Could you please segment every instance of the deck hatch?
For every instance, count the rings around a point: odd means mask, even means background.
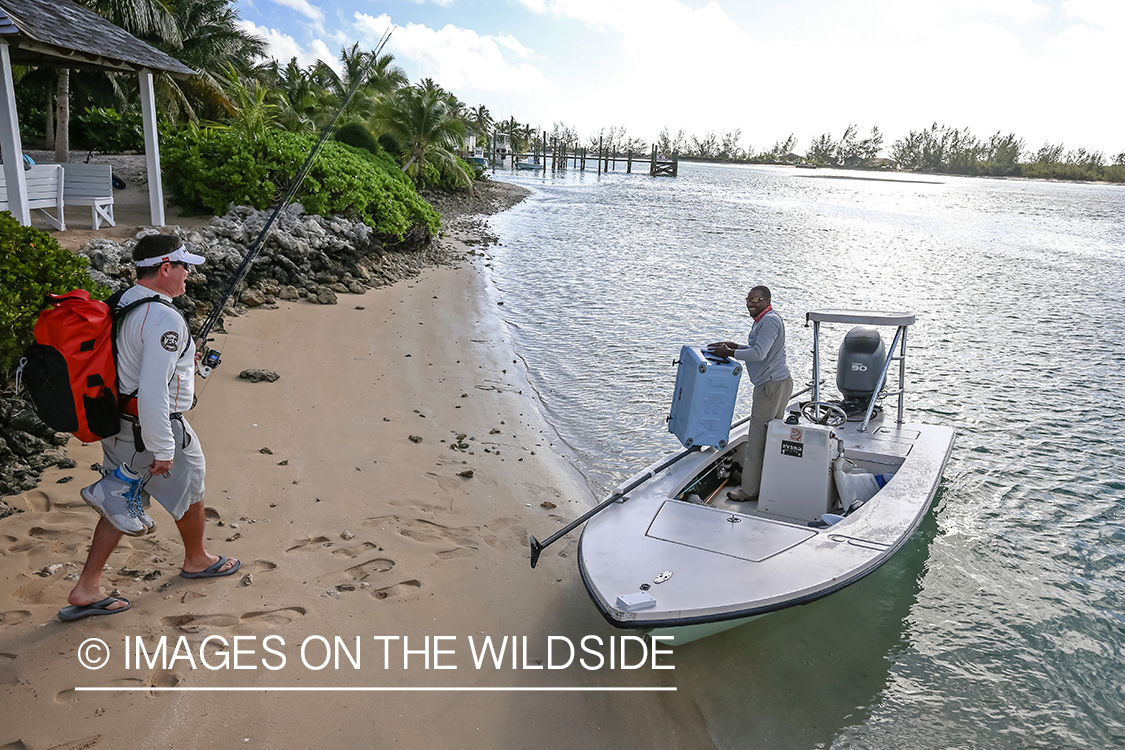
[[[753,562],[761,562],[816,535],[815,531],[748,515],[738,514],[706,506],[676,501],[665,501],[647,531],[647,537],[726,555]],[[739,518],[742,523],[730,523],[727,519],[733,516]]]

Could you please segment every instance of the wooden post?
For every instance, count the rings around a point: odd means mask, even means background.
[[[651,160],[650,165],[650,176],[656,176],[656,166],[657,150],[657,146],[654,144],[652,148]]]
[[[627,174],[631,174],[632,160],[633,153],[631,148],[628,152],[627,163]]]
[[[675,177],[678,175],[678,152],[674,152],[673,157],[672,176]]]
[[[597,156],[598,160],[598,175],[600,176],[602,172],[603,146],[603,139],[599,136],[599,144]]]

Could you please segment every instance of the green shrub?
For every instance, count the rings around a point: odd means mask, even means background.
[[[231,204],[248,205],[264,210],[285,191],[312,149],[314,138],[284,131],[270,131],[252,143],[233,131],[194,131],[183,129],[162,136],[162,160],[164,184],[173,202],[188,210],[223,215]],[[420,225],[435,233],[440,226],[440,216],[417,193],[412,184],[384,152],[374,153],[331,140],[325,142],[295,198],[310,213],[324,215],[355,213],[381,235],[400,242],[412,226]]]
[[[77,288],[87,289],[94,298],[105,298],[110,290],[95,284],[86,271],[88,260],[61,248],[53,237],[35,228],[22,226],[8,211],[0,214],[0,373],[7,376],[33,338],[32,331],[47,294],[67,292]]]
[[[453,158],[463,173],[458,173],[452,166],[444,163],[435,163],[428,160],[422,163],[418,173],[419,183],[422,187],[447,191],[466,190],[477,176],[476,169],[455,154]],[[470,181],[467,185],[465,181],[467,175]]]
[[[402,154],[404,150],[401,144],[390,134],[383,133],[378,136],[378,141],[385,152],[393,157],[397,157]]]
[[[86,108],[85,113],[77,116],[77,124],[74,142],[77,147],[83,150],[91,150],[107,153],[120,153],[124,151],[144,151],[143,122],[140,112],[133,111],[122,114],[111,108]]]
[[[356,148],[368,151],[372,154],[378,155],[380,151],[379,142],[371,132],[361,124],[357,122],[350,122],[341,127],[334,133],[333,138],[337,141]]]

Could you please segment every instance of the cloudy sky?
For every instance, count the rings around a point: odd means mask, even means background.
[[[626,127],[628,135],[652,141],[664,127],[702,136],[741,129],[741,147],[762,150],[794,133],[801,153],[821,133],[839,137],[850,122],[865,136],[876,125],[889,143],[934,123],[969,129],[979,137],[1014,132],[1035,149],[1047,142],[1115,154],[1124,151],[1121,50],[1125,49],[1125,0],[609,0],[237,0],[246,29],[268,40],[271,55],[284,62],[295,56],[303,66],[320,59],[333,63],[343,46],[374,47],[385,29],[395,26],[388,48],[413,82],[429,76],[471,106],[485,104],[496,119],[512,118],[548,130],[560,120],[586,136],[606,127]]]

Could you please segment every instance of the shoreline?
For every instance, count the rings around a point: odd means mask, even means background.
[[[521,747],[534,735],[543,747],[630,745],[639,737],[667,737],[675,747],[710,747],[705,724],[687,693],[581,692],[471,694],[456,699],[419,693],[272,693],[267,688],[452,688],[553,689],[675,687],[674,670],[544,670],[549,638],[621,637],[590,604],[575,566],[577,533],[552,547],[533,572],[528,563],[527,535],[550,533],[592,505],[586,479],[551,447],[555,439],[487,288],[486,260],[451,219],[444,242],[467,259],[327,306],[295,301],[233,319],[223,341],[224,363],[199,389],[199,406],[189,414],[209,460],[207,545],[218,554],[234,554],[244,562],[237,577],[189,582],[176,575],[182,553],[174,526],[159,508],[154,535],[125,540],[111,558],[105,582],[133,600],[130,612],[65,624],[54,618],[85,555],[96,515],[77,494],[98,476],[88,468],[102,457],[98,445],[68,445],[76,469],[47,469],[37,490],[7,498],[26,511],[0,521],[0,698],[5,706],[2,741],[40,749],[73,743],[129,747],[251,744],[268,747],[311,745]],[[119,653],[123,638],[179,642],[202,655],[204,638],[244,639],[260,660],[264,638],[282,637],[289,661],[283,669],[214,670],[185,662],[126,668],[121,655],[96,672],[79,665],[77,649],[87,638],[98,637]],[[363,643],[363,666],[311,671],[301,665],[297,645],[316,637]],[[521,662],[474,669],[468,638],[522,639]],[[445,636],[447,671],[422,667],[421,649]],[[277,382],[251,383],[237,376],[245,368],[268,368],[282,375]],[[396,643],[420,650],[403,669]],[[385,664],[379,636],[393,637],[392,657]],[[86,693],[82,687],[134,688],[136,692]],[[480,215],[463,215],[468,231],[481,231]],[[252,689],[236,695],[205,690],[232,687]],[[214,639],[206,654],[218,660]]]

